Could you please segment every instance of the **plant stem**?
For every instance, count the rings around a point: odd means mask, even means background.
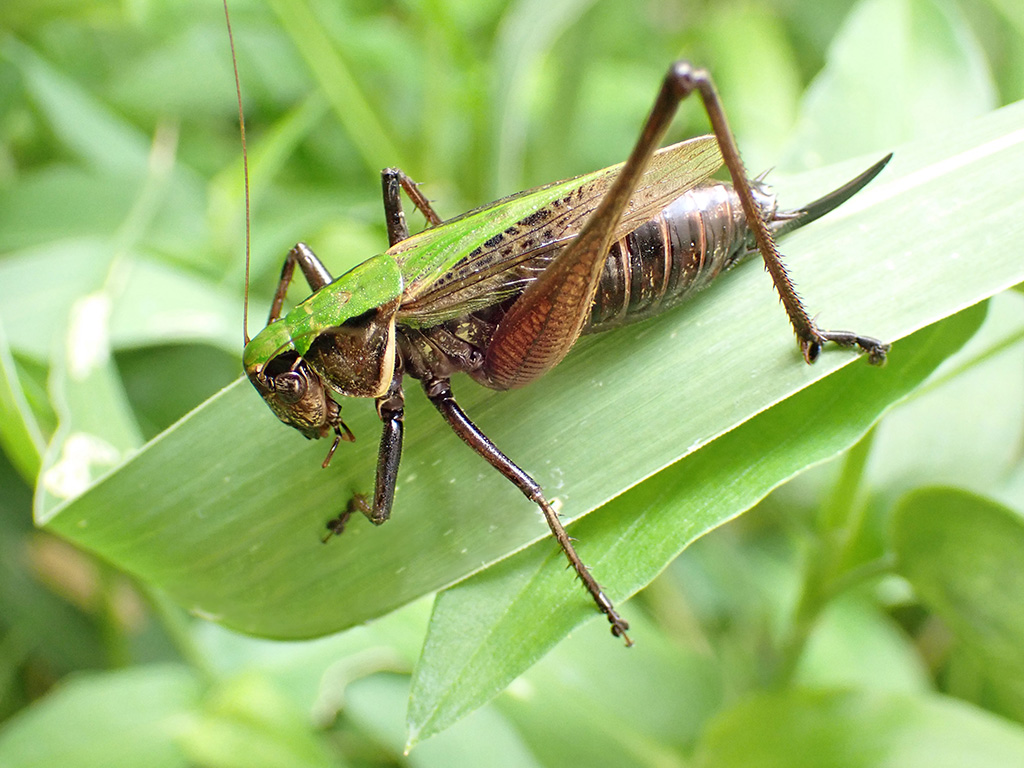
[[[804,574],[789,633],[782,641],[779,652],[779,662],[773,677],[774,687],[785,687],[790,683],[814,625],[825,606],[838,593],[879,570],[874,567],[858,567],[851,570],[844,568],[851,546],[856,540],[863,524],[865,506],[861,497],[861,482],[875,433],[874,427],[847,452],[839,479],[822,507],[818,518],[817,533],[809,543]],[[889,561],[879,560],[883,567]],[[859,578],[849,579],[855,573]]]

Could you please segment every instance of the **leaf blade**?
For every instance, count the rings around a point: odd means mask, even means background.
[[[980,307],[915,334],[897,347],[901,354],[882,372],[853,365],[766,411],[598,509],[571,528],[580,551],[616,603],[647,585],[692,541],[759,502],[768,492],[811,464],[824,461],[858,441],[892,404],[914,390],[950,353],[976,331],[985,312]],[[412,741],[437,733],[499,692],[579,624],[596,618],[596,612],[581,599],[579,587],[556,568],[561,555],[548,541],[539,543],[437,596],[423,653],[415,674],[409,713]]]
[[[460,445],[418,397],[409,397],[406,451],[393,520],[380,531],[354,523],[344,537],[321,549],[318,540],[323,523],[343,506],[350,492],[368,489],[376,460],[372,444],[377,422],[369,403],[346,403],[345,417],[361,441],[336,458],[329,474],[318,470],[324,447],[305,443],[277,423],[258,398],[237,382],[143,449],[131,462],[41,522],[165,590],[196,612],[249,632],[279,637],[307,637],[351,626],[464,577],[544,536],[546,529],[524,500]],[[801,367],[786,324],[757,269],[738,269],[721,279],[722,284],[664,318],[582,343],[564,363],[528,389],[498,395],[457,386],[456,393],[474,420],[576,517],[854,359],[846,352],[829,353],[814,368]],[[849,325],[888,339],[896,339],[1024,279],[1024,266],[1014,254],[1024,228],[1024,201],[1015,194],[1014,166],[1024,169],[1024,105],[1018,103],[963,128],[958,134],[901,149],[883,178],[833,215],[790,237],[785,245],[798,280],[815,307],[833,307],[821,323]],[[844,166],[804,181],[818,191],[851,174]],[[757,329],[759,342],[733,353],[747,329]],[[986,248],[985,268],[966,257]],[[482,508],[474,496],[484,487],[491,503]],[[608,446],[609,435],[628,436],[627,444]],[[650,392],[672,392],[672,397],[651,399]],[[614,455],[617,471],[608,473],[607,463]],[[807,261],[816,252],[831,257]]]

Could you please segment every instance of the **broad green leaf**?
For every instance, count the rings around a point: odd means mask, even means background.
[[[433,741],[422,745],[408,755],[409,765],[415,768],[447,768],[451,766],[484,765],[499,768],[539,768],[544,764],[534,758],[523,737],[500,712],[492,708],[485,708]],[[389,748],[396,757],[404,752],[403,711],[408,698],[408,680],[405,676],[377,675],[354,683],[346,691],[346,714],[379,742]]]
[[[642,612],[630,616],[634,628],[644,639],[643,645],[626,654],[618,644],[608,642],[607,630],[596,623],[580,628],[521,677],[496,699],[493,706],[509,717],[546,766],[584,765],[593,768],[618,768],[622,766],[669,766],[679,764],[679,755],[691,753],[706,720],[723,705],[727,685],[723,661],[705,647],[689,647],[658,632],[661,616],[649,620]],[[434,742],[433,738],[413,748],[412,754]]]
[[[205,342],[230,352],[238,352],[240,316],[236,291],[226,291],[192,274],[149,259],[137,258],[124,266],[126,284],[120,292],[110,320],[111,345],[116,349],[135,347]]]
[[[328,471],[318,469],[327,446],[307,443],[278,423],[245,383],[239,381],[145,447],[133,460],[41,522],[158,587],[197,613],[250,632],[279,637],[308,637],[351,626],[455,581],[545,535],[545,528],[530,504],[451,435],[415,392],[408,393],[407,442],[393,520],[378,531],[356,520],[342,538],[319,545],[323,522],[341,510],[351,492],[370,488],[375,460],[376,417],[369,402],[347,402],[344,414],[360,441],[342,448]],[[560,500],[566,517],[575,518],[856,357],[832,350],[813,368],[800,365],[787,324],[760,269],[752,264],[734,271],[691,305],[644,325],[588,340],[560,367],[529,389],[496,395],[456,381],[456,393],[481,428]],[[1024,167],[1024,106],[1015,104],[942,139],[903,148],[883,177],[833,216],[785,242],[798,282],[823,324],[847,326],[894,340],[1024,279],[1024,264],[1015,251],[1024,227],[1024,202],[1014,192],[1013,165]],[[852,174],[848,166],[813,181],[817,193]],[[981,242],[985,248],[984,269],[972,268]],[[784,192],[783,200],[810,197],[808,181],[802,194]]]
[[[980,323],[980,312],[974,310],[914,334],[899,346],[900,355],[881,371],[853,365],[762,413],[693,454],[608,503],[572,528],[580,549],[613,600],[620,600],[646,585],[694,539],[756,503],[772,489],[809,465],[832,457],[857,441],[891,404],[918,386],[949,353],[965,341]],[[409,717],[411,742],[428,737],[491,698],[581,622],[594,618],[594,609],[580,600],[580,587],[557,569],[562,555],[548,542],[541,542],[438,596],[422,657],[416,671]]]
[[[3,322],[0,318],[0,446],[27,482],[33,482],[39,470],[42,455],[45,448],[45,439],[38,423],[25,397]]]
[[[827,67],[807,90],[800,120],[792,134],[783,166],[789,167],[789,157],[803,167],[832,162],[855,154],[878,151],[896,141],[943,135],[969,118],[983,115],[997,103],[993,81],[981,48],[954,4],[917,0],[866,0],[855,7],[829,48]]]
[[[112,468],[124,462],[142,443],[143,439],[111,355],[109,336],[109,322],[113,301],[109,286],[104,286],[76,300],[68,312],[67,329],[62,336],[50,371],[49,388],[59,419],[59,425],[46,450],[34,499],[35,516],[42,516],[53,506],[79,494]]]
[[[1005,485],[1021,458],[1019,438],[1024,416],[1024,297],[1013,290],[992,298],[983,328],[956,357],[947,361],[927,387],[881,423],[871,451],[868,470],[874,492],[882,492],[893,503],[908,490],[924,485],[951,485],[975,491],[992,498],[1020,499]]]
[[[899,560],[899,571],[910,581],[923,603],[943,619],[992,682],[1006,693],[1018,713],[1024,713],[1024,659],[1020,653],[1024,643],[1024,523],[1021,513],[964,490],[937,487],[918,490],[905,497],[893,515],[893,545]]]
[[[797,691],[756,696],[722,713],[711,725],[694,765],[721,768],[745,766],[830,766],[836,768],[957,768],[976,765],[991,768],[1018,766],[1024,761],[1024,728],[952,699],[937,696],[842,692]]]
[[[338,764],[331,756],[327,745],[310,727],[306,711],[287,699],[269,678],[256,669],[226,680],[215,687],[203,702],[200,716],[186,729],[182,728],[177,736],[181,749],[190,759],[190,764],[220,768],[335,768]]]
[[[193,672],[180,666],[153,666],[112,673],[84,674],[54,690],[45,699],[4,724],[0,732],[0,763],[7,768],[74,766],[79,768],[186,768],[191,764],[176,744],[180,736],[189,725],[199,702],[200,686]]]
[[[915,693],[930,690],[932,683],[928,669],[916,646],[900,625],[875,601],[858,596],[842,596],[827,605],[817,620],[801,657],[796,677],[797,684],[805,687],[861,689],[895,693]]]
[[[108,107],[66,75],[56,69],[29,46],[8,35],[0,46],[0,56],[18,68],[26,80],[26,88],[36,104],[44,114],[64,145],[95,169],[118,175],[132,176],[145,167],[148,148],[146,138],[135,128],[114,114]]]

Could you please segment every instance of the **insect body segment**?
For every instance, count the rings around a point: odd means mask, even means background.
[[[825,341],[866,349],[872,362],[882,362],[889,346],[864,335],[817,329],[795,291],[772,238],[825,214],[860,189],[878,173],[888,158],[821,200],[794,211],[778,212],[774,198],[761,183],[748,181],[709,75],[680,61],[669,69],[654,107],[626,164],[521,193],[443,223],[407,175],[393,168],[381,173],[390,249],[334,280],[309,248],[297,244],[286,259],[266,328],[246,345],[245,372],[277,417],[311,439],[336,434],[324,466],[341,440],[352,439],[332,394],[375,398],[382,425],[373,502],[355,501],[327,527],[338,533],[356,508],[377,524],[389,519],[404,436],[404,376],[419,380],[426,395],[457,436],[537,504],[566,557],[615,634],[630,644],[627,625],[582,561],[540,485],[510,459],[463,413],[450,388],[450,376],[462,371],[493,390],[524,386],[558,363],[582,333],[599,331],[659,313],[684,299],[748,253],[760,251],[785,306],[806,359],[811,363]],[[701,96],[716,134],[656,150],[681,100],[696,90]],[[282,317],[283,299],[297,265],[314,294]],[[410,238],[399,192],[403,189],[432,226]],[[704,183],[724,160],[734,184]]]
[[[597,332],[655,315],[676,304],[707,285],[719,274],[747,253],[748,227],[734,190],[727,184],[701,185],[686,192],[652,219],[613,243],[606,261],[586,332]],[[759,215],[771,216],[775,200],[758,198]]]
[[[653,218],[613,243],[606,260],[589,322],[583,333],[599,332],[654,316],[680,303],[711,283],[718,275],[748,257],[759,253],[736,191],[731,185],[723,183],[703,183],[681,195]],[[759,216],[775,235],[786,234],[813,221],[831,211],[869,183],[887,164],[891,155],[884,158],[859,176],[823,197],[796,210],[779,211],[775,194],[761,181],[754,181],[751,188]]]

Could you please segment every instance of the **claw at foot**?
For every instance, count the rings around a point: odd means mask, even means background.
[[[625,631],[629,629],[629,623],[617,616],[613,616],[609,615],[608,618],[611,625],[611,632],[613,636],[623,638],[626,646],[631,648],[634,644]]]
[[[325,544],[334,536],[339,536],[343,531],[352,513],[350,509],[329,520],[326,524],[327,533],[321,538],[321,542]]]
[[[847,331],[815,331],[816,335],[810,338],[800,340],[800,348],[805,361],[809,364],[814,363],[819,357],[823,344],[830,342],[846,348],[858,347],[868,355],[868,362],[873,365],[884,365],[887,353],[891,350],[891,345],[874,338],[860,335]]]
[[[869,340],[875,344],[870,348],[864,348],[868,355],[870,364],[880,366],[885,364],[887,354],[891,348],[891,344],[883,343],[874,339]]]
[[[813,364],[819,356],[821,351],[821,343],[816,340],[813,339],[809,340],[801,340],[800,343],[801,352],[807,364]]]
[[[633,642],[626,633],[629,628],[629,623],[621,617],[615,609],[611,601],[606,597],[603,591],[594,596],[600,610],[606,615],[611,626],[611,631],[613,636],[623,638],[627,647],[633,647]]]
[[[373,519],[372,514],[372,507],[368,502],[365,496],[357,493],[353,495],[346,506],[345,511],[328,521],[326,525],[328,532],[321,540],[323,543],[327,543],[332,537],[340,535],[344,530],[346,525],[352,514],[358,511],[362,513],[376,523]]]

